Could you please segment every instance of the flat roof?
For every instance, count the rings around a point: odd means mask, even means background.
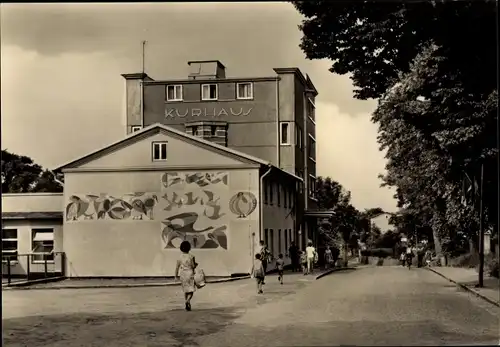
[[[61,211],[56,211],[52,212],[2,212],[2,219],[9,220],[35,219],[63,219],[63,212]]]

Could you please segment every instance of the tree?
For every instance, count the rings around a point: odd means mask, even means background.
[[[6,150],[2,150],[1,165],[2,177],[2,193],[16,193],[39,192],[63,192],[62,179],[62,173],[53,173],[48,170],[43,170],[41,166],[33,162],[31,158],[9,152]]]
[[[473,240],[477,229],[477,214],[473,207],[462,205],[462,180],[465,172],[476,181],[481,163],[487,168],[484,183],[486,224],[493,224],[497,219],[498,207],[496,203],[496,180],[498,173],[494,168],[496,118],[496,47],[493,43],[496,38],[496,1],[460,2],[442,1],[382,4],[368,1],[358,2],[298,1],[293,4],[306,18],[300,28],[304,34],[301,47],[309,59],[329,59],[333,61],[331,72],[339,74],[350,73],[356,90],[355,97],[361,99],[376,98],[380,101],[372,120],[380,125],[379,140],[381,148],[387,151],[387,174],[383,176],[384,184],[398,188],[396,196],[405,218],[391,218],[406,229],[416,230],[432,228],[433,238],[437,254],[441,253],[441,245],[460,233],[466,233]]]
[[[355,92],[355,97],[360,99],[379,98],[398,80],[400,74],[409,72],[411,63],[421,49],[431,41],[442,48],[445,55],[451,58],[450,63],[461,73],[464,83],[473,90],[483,90],[486,95],[496,88],[496,45],[496,1],[437,1],[410,2],[346,1],[293,1],[292,5],[306,18],[300,27],[303,37],[300,46],[308,59],[328,59],[334,62],[330,71],[341,75],[350,73],[354,86],[358,88]]]

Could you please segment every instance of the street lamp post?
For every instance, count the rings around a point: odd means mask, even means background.
[[[484,282],[484,224],[483,201],[483,191],[484,169],[484,165],[482,162],[481,166],[479,194],[479,246],[478,244],[479,252],[479,261],[478,282],[477,287],[483,288]]]

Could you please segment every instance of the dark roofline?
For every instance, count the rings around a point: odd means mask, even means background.
[[[145,85],[166,84],[176,84],[174,83],[187,84],[213,83],[224,82],[256,82],[275,81],[279,80],[279,77],[274,76],[270,77],[246,77],[228,78],[206,79],[195,79],[197,80],[189,79],[162,80],[143,81]]]
[[[287,68],[274,68],[273,70],[278,74],[292,73],[298,77],[302,83],[306,88],[306,92],[307,91],[313,92],[316,96],[318,93],[308,75],[307,76],[306,74],[307,78],[303,75],[299,68],[295,67],[291,67]]]
[[[193,63],[217,63],[217,65],[225,69],[226,67],[218,60],[196,60],[194,61],[188,61],[188,63],[186,64],[191,65]]]
[[[152,81],[154,80],[145,73],[141,72],[142,73],[135,73],[121,74],[121,76],[125,78],[127,80],[134,80],[139,79],[144,80],[148,79]]]

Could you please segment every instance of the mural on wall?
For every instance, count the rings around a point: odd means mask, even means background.
[[[69,221],[105,219],[112,219],[117,220],[132,219],[139,220],[144,219],[153,220],[153,212],[154,208],[158,202],[158,198],[156,194],[137,192],[138,193],[127,194],[120,197],[116,197],[106,194],[94,195],[90,194],[78,196],[74,195],[69,198],[70,202],[66,205],[66,220]]]
[[[160,201],[161,207],[158,212],[161,216],[162,229],[161,236],[165,249],[177,249],[182,241],[186,240],[190,242],[193,248],[204,249],[228,249],[227,228],[228,184],[228,172],[206,172],[178,173],[170,172],[162,174],[162,193]]]
[[[229,208],[232,213],[238,216],[238,218],[245,218],[249,216],[256,208],[257,204],[257,198],[253,193],[249,192],[239,192],[230,199],[229,204]]]
[[[168,173],[164,173],[162,177],[162,181],[163,187],[168,188],[174,186],[181,186],[188,185],[194,183],[200,187],[205,187],[211,184],[216,184],[221,183],[227,186],[228,184],[228,172],[212,172],[202,173],[198,172],[192,173],[178,173],[170,172]]]

